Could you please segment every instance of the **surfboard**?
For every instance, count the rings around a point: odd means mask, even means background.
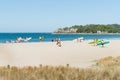
[[[77,38],[83,40],[85,38],[81,37],[79,38]]]
[[[90,42],[87,44],[94,44],[94,41]],[[97,40],[97,43],[101,42],[101,40]]]
[[[31,40],[32,38],[33,37],[29,37],[28,40]]]
[[[109,44],[110,42],[109,41],[105,41],[104,44],[105,46],[105,44]],[[96,45],[102,45],[102,43],[100,42]]]
[[[32,39],[32,37],[31,37],[24,39],[24,41],[28,41]]]

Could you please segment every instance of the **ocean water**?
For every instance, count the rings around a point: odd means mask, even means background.
[[[89,40],[98,38],[96,39],[108,39],[106,40],[113,39],[120,39],[120,34],[59,34],[45,33],[0,33],[0,43],[5,43],[7,41],[11,41],[11,40],[15,41],[16,39],[20,37],[24,38],[28,37],[32,37],[32,39],[28,42],[39,42],[40,41],[39,38],[40,36],[44,36],[44,38],[43,42],[51,42],[52,38],[54,40],[57,38],[59,38],[63,41],[72,40],[79,37],[84,37],[84,39]]]

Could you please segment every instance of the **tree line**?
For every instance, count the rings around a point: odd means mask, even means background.
[[[61,29],[65,31],[67,30],[74,29],[76,29],[76,33],[120,33],[120,25],[118,24],[106,24],[108,25],[102,24],[90,24],[88,25],[75,25],[71,27],[65,27]]]

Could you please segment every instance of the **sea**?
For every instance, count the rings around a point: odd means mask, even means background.
[[[50,41],[57,39],[55,38],[60,38],[61,41],[69,41],[73,40],[77,38],[84,37],[85,40],[102,39],[109,40],[113,39],[117,39],[120,40],[120,34],[59,34],[45,33],[0,33],[0,43],[5,43],[6,41],[10,42],[11,41],[16,41],[16,39],[20,37],[24,38],[28,37],[27,38],[31,37],[32,39],[28,41],[31,42],[40,42],[39,37],[43,37],[43,39],[44,37],[43,42],[52,42]]]

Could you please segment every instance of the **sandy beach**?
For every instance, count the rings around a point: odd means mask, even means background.
[[[89,40],[87,40],[82,42],[66,41],[62,41],[62,46],[60,47],[59,48],[56,44],[56,42],[45,42],[27,43],[9,43],[5,44],[1,43],[0,46],[0,66],[5,66],[9,64],[9,65],[16,66],[39,66],[40,64],[45,65],[49,65],[56,66],[69,64],[70,66],[79,67],[90,67],[93,63],[94,65],[94,61],[104,57],[111,56],[120,56],[120,40],[108,40],[111,42],[108,44],[104,46],[106,47],[103,48],[99,46],[94,46],[87,43],[91,41]]]

